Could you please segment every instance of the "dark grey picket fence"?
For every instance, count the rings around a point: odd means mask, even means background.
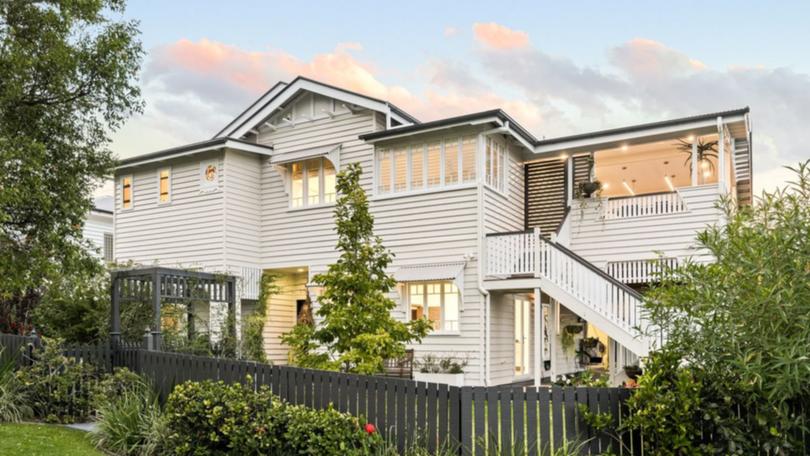
[[[599,413],[610,413],[613,418],[612,428],[616,429],[623,413],[623,404],[630,394],[629,390],[618,388],[529,387],[517,386],[489,387],[458,387],[394,378],[356,375],[242,361],[145,350],[131,347],[113,351],[104,345],[86,347],[68,347],[65,354],[108,370],[116,366],[125,366],[152,379],[155,387],[164,400],[176,385],[185,381],[220,380],[227,382],[248,382],[254,389],[266,384],[277,395],[290,403],[321,409],[331,406],[340,411],[363,417],[376,425],[382,434],[403,449],[417,441],[432,451],[451,448],[465,455],[543,455],[568,443],[585,442],[584,454],[600,454],[609,449],[616,454],[640,454],[639,440],[630,435],[624,435],[621,442],[608,433],[596,432],[588,426],[580,408]],[[0,346],[5,348],[1,357],[26,363],[25,356],[20,356],[32,339],[0,334]]]

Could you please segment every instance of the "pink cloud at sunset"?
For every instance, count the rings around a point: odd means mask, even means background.
[[[511,29],[505,26],[492,22],[488,23],[474,23],[473,28],[474,36],[477,41],[491,48],[504,50],[507,49],[515,49],[524,48],[529,45],[529,35],[525,32]]]
[[[622,68],[630,74],[639,77],[659,78],[664,77],[670,77],[674,74],[682,75],[701,71],[706,69],[706,65],[699,60],[691,58],[685,54],[670,48],[659,42],[650,39],[636,38],[614,48],[609,52],[609,56],[615,65]]]

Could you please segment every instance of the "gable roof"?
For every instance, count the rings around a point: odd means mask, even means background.
[[[227,148],[237,150],[269,156],[273,149],[269,146],[249,142],[232,138],[223,137],[189,144],[129,158],[125,159],[119,161],[115,171],[122,169],[178,157]]]
[[[420,124],[401,127],[360,135],[360,139],[367,141],[372,142],[384,139],[390,139],[420,133],[465,125],[478,124],[490,121],[496,121],[502,124],[525,142],[529,146],[534,145],[538,140],[518,123],[501,109],[494,109],[454,117],[446,118]]]
[[[292,99],[300,92],[304,90],[344,101],[373,110],[384,113],[403,125],[418,124],[419,122],[416,118],[389,102],[310,79],[302,76],[298,76],[288,84],[281,82],[275,85],[213,137],[215,138],[228,137],[241,138],[253,128],[268,118],[278,109],[284,106],[287,101]]]

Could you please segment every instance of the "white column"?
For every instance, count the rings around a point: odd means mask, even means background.
[[[557,340],[559,329],[558,316],[559,308],[559,304],[556,300],[552,300],[550,307],[550,322],[551,328],[549,328],[549,349],[551,365],[549,372],[549,376],[552,383],[556,378],[557,367],[556,350]]]
[[[726,170],[725,157],[725,133],[722,121],[722,117],[717,117],[718,139],[718,164],[717,168],[718,178],[718,184],[721,194],[726,194]]]
[[[691,186],[698,186],[698,176],[699,168],[697,147],[698,145],[698,139],[696,135],[695,135],[692,142],[691,161],[692,166],[691,169]]]
[[[535,288],[534,291],[534,371],[534,385],[539,386],[541,382],[543,370],[543,361],[542,357],[543,349],[543,317],[542,319],[543,310],[541,298],[541,288]]]

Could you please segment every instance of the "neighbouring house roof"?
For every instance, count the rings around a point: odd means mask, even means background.
[[[360,135],[360,139],[370,142],[386,139],[391,139],[404,136],[449,128],[459,126],[480,124],[491,120],[502,124],[511,131],[525,141],[528,145],[532,145],[537,141],[535,137],[501,109],[495,109],[491,110],[479,112],[427,122],[419,124],[392,128],[387,130]]]
[[[585,133],[540,140],[534,144],[541,148],[548,146],[560,146],[577,141],[645,131],[670,127],[687,127],[698,123],[713,122],[719,117],[727,118],[744,116],[749,113],[751,108],[747,107],[736,109],[709,113],[655,122],[634,125]]]
[[[392,103],[345,89],[320,82],[301,76],[299,76],[289,83],[279,82],[215,135],[214,138],[227,137],[242,137],[257,125],[263,122],[279,109],[283,108],[285,102],[296,97],[298,93],[305,90],[365,107],[392,115],[399,122],[405,124],[419,124],[418,120]]]
[[[102,213],[109,214],[113,214],[114,204],[114,200],[112,196],[103,196],[95,199],[94,204],[92,211]]]
[[[205,141],[188,144],[126,159],[120,160],[115,170],[119,170],[149,163],[161,161],[171,158],[175,158],[181,156],[185,156],[227,148],[252,153],[269,156],[273,149],[269,146],[249,142],[232,138],[223,137]]]

